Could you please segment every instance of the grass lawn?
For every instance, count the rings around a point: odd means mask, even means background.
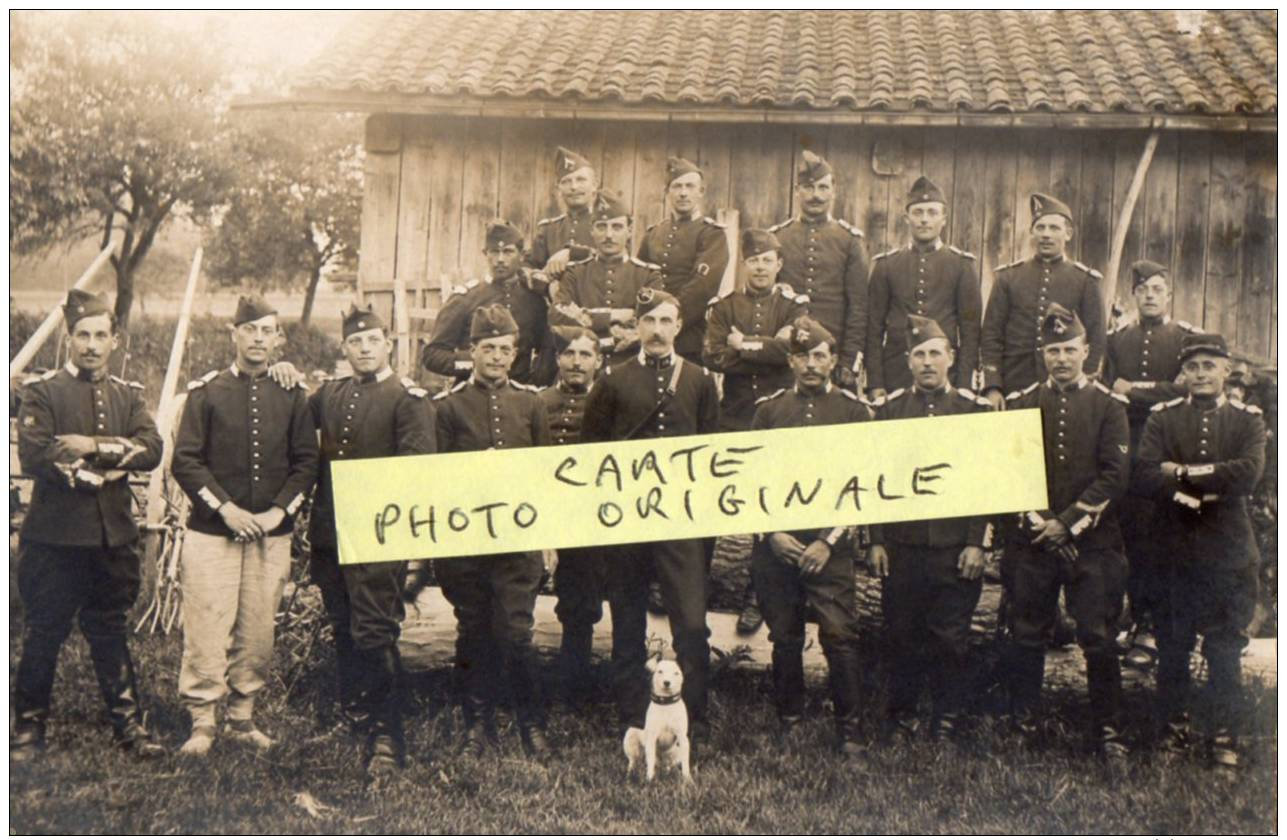
[[[580,719],[557,707],[550,728],[560,754],[543,766],[525,760],[512,727],[503,728],[503,753],[483,762],[450,755],[457,718],[449,702],[450,675],[444,670],[411,675],[408,723],[412,759],[403,775],[372,790],[359,769],[357,747],[342,735],[319,737],[319,716],[329,717],[331,659],[323,653],[308,664],[287,699],[282,683],[271,684],[259,721],[281,744],[264,758],[219,741],[205,764],[191,765],[172,758],[143,764],[112,749],[84,642],[74,635],[61,658],[49,755],[34,766],[10,768],[10,833],[857,833],[1022,833],[1267,834],[1276,832],[1276,692],[1253,685],[1255,737],[1246,739],[1244,769],[1236,781],[1215,777],[1194,760],[1167,764],[1142,745],[1123,774],[1111,774],[1082,750],[1082,698],[1069,692],[1049,697],[1051,744],[1039,750],[1025,747],[983,718],[965,746],[882,744],[874,739],[866,758],[846,763],[829,751],[832,728],[822,704],[822,685],[811,688],[810,721],[792,744],[777,744],[764,671],[716,666],[712,694],[713,738],[694,751],[695,783],[687,789],[675,778],[627,783],[615,714],[607,705]],[[156,726],[172,749],[180,744],[188,724],[174,697],[181,642],[174,636],[137,639],[135,649]],[[1149,698],[1132,691],[1127,702],[1137,733]],[[305,794],[323,808],[315,815],[301,803]],[[17,639],[21,624],[11,619],[11,639]],[[17,659],[11,642],[11,681]]]

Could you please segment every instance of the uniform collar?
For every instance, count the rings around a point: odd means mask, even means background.
[[[638,360],[641,365],[648,367],[668,368],[674,363],[675,355],[673,348],[666,355],[659,357],[650,356],[644,349],[639,350]]]
[[[384,382],[394,375],[393,369],[386,365],[385,367],[373,374],[362,374],[357,376],[357,381],[361,384],[371,384]]]
[[[106,367],[101,369],[98,378],[93,378],[91,372],[81,369],[70,361],[65,363],[64,368],[67,372],[81,381],[90,382],[96,382],[101,381],[107,377]]]
[[[917,241],[913,240],[909,249],[915,252],[930,253],[939,251],[945,246],[941,238],[935,239],[930,245],[923,245]]]
[[[776,282],[765,289],[758,291],[752,288],[748,282],[743,293],[748,297],[753,298],[760,298],[767,297],[772,295],[777,285]]]
[[[1195,403],[1192,394],[1186,396],[1185,401],[1187,404],[1192,405],[1202,410],[1213,410],[1224,406],[1228,401],[1227,395],[1221,393],[1214,401],[1211,408],[1205,408],[1203,405]]]
[[[804,224],[809,225],[821,225],[834,221],[834,215],[830,212],[826,213],[824,216],[817,219],[811,219],[806,217],[802,210],[797,218]]]
[[[915,384],[912,385],[912,390],[923,398],[931,396],[946,395],[950,393],[951,389],[950,381],[945,380],[942,386],[931,390],[926,390]]]
[[[508,376],[503,379],[494,385],[486,383],[479,379],[472,373],[468,381],[473,385],[481,390],[488,391],[494,391],[502,389],[509,384],[509,380]]]
[[[516,285],[520,285],[523,277],[523,271],[522,268],[507,280],[498,280],[489,273],[484,280],[487,285],[493,285],[502,288]]]
[[[241,370],[235,361],[230,367],[229,370],[232,375],[239,378],[243,376],[253,379],[258,379],[266,377],[268,373],[267,369],[264,370],[257,374]]]
[[[1048,377],[1046,384],[1049,389],[1057,393],[1069,393],[1083,389],[1089,382],[1088,378],[1083,372],[1075,381],[1067,386],[1061,386],[1053,380],[1053,377]]]
[[[579,219],[589,215],[593,207],[597,202],[598,197],[596,192],[595,198],[586,205],[580,208],[567,208],[567,216],[571,219]]]
[[[1056,257],[1048,259],[1039,255],[1035,256],[1034,261],[1039,264],[1055,265],[1064,262],[1067,258],[1066,254],[1062,254]]]
[[[594,255],[596,261],[611,265],[616,264],[621,264],[627,262],[629,258],[628,251],[624,251],[616,257],[605,257],[596,251]]]
[[[693,212],[686,218],[682,218],[672,210],[667,210],[667,216],[672,224],[679,224],[694,221],[702,218],[702,213],[700,208],[695,208]]]
[[[831,381],[826,381],[822,387],[816,390],[802,390],[798,382],[792,387],[795,394],[802,396],[817,396],[823,394],[829,394],[833,387]]]
[[[1149,327],[1166,325],[1171,322],[1171,318],[1168,314],[1164,314],[1156,324],[1145,324],[1143,316],[1137,316],[1136,323],[1143,327]]]
[[[562,393],[576,395],[584,395],[588,393],[589,389],[589,385],[582,389],[578,389],[573,387],[560,378],[556,384],[558,391]]]

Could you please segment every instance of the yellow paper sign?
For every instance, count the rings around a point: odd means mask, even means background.
[[[342,461],[332,464],[340,562],[344,564],[475,555],[1003,513],[1047,507],[1040,411],[1032,410],[606,443]]]

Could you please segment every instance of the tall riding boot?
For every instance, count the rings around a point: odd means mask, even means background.
[[[859,712],[861,701],[861,677],[857,652],[854,648],[844,647],[837,650],[826,651],[830,687],[836,723],[838,748],[846,755],[853,756],[862,752],[859,729]]]
[[[930,678],[934,721],[932,734],[937,739],[952,738],[960,734],[960,729],[965,709],[970,673],[965,657],[955,654],[946,654],[943,661],[934,666]]]
[[[371,722],[368,741],[368,772],[375,773],[395,770],[404,764],[405,744],[401,708],[401,664],[396,645],[387,645],[374,650],[362,652],[368,663],[367,671],[368,681],[364,691]]]
[[[592,652],[593,626],[574,621],[568,621],[563,624],[559,663],[560,695],[570,707],[583,707],[594,697],[595,691],[592,666]]]
[[[1242,726],[1243,706],[1240,654],[1240,649],[1213,645],[1208,638],[1204,646],[1207,661],[1213,704],[1212,734],[1210,740],[1210,760],[1214,768],[1226,771],[1236,770],[1239,764],[1238,735]]]
[[[1035,717],[1040,700],[1044,676],[1045,650],[1012,646],[1010,653],[1010,664],[1009,668],[1011,708],[1017,726],[1026,734],[1035,734]]]
[[[105,702],[117,745],[125,749],[133,749],[140,757],[153,758],[164,754],[164,749],[147,729],[139,703],[134,669],[125,637],[116,635],[87,635],[92,661],[102,696]]]
[[[1122,732],[1119,719],[1120,713],[1121,680],[1120,661],[1112,651],[1106,651],[1086,655],[1088,690],[1097,749],[1108,760],[1120,760],[1125,758],[1129,751]]]
[[[917,713],[917,708],[924,668],[923,657],[916,651],[904,649],[895,649],[887,665],[888,681],[888,703],[886,713],[889,725],[897,736],[905,739],[914,738],[919,728],[920,722]]]
[[[354,648],[351,637],[346,633],[336,633],[337,679],[337,693],[340,717],[354,735],[364,735],[370,727],[370,711],[364,702],[363,687],[367,681],[365,661]]]
[[[779,645],[774,646],[772,654],[772,664],[775,706],[780,721],[785,729],[800,722],[804,712],[805,690],[802,649],[794,646]]]
[[[546,716],[539,683],[539,667],[536,653],[530,644],[522,645],[508,645],[505,659],[514,705],[514,710],[524,748],[532,757],[541,757],[549,752],[549,745],[545,734]]]
[[[488,750],[496,746],[498,741],[495,713],[484,646],[471,640],[458,637],[456,666],[457,688],[463,721],[463,734],[460,750],[480,757]]]

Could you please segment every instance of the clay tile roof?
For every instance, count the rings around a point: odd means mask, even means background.
[[[507,11],[395,11],[360,14],[294,81],[294,98],[377,95],[431,101],[463,95],[479,99],[534,99],[681,107],[774,108],[812,111],[888,110],[1125,113],[1275,114],[1277,106],[1277,19],[1273,11],[896,11]]]

